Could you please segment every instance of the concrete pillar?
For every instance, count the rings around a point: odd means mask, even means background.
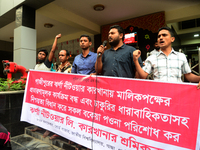
[[[13,60],[19,65],[21,65],[28,69],[33,69],[36,64],[36,39],[35,20],[35,9],[29,7],[24,5],[21,5],[16,11],[16,17],[15,21],[16,23],[16,27],[14,30],[14,51]]]

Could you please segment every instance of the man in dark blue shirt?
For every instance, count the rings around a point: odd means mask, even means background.
[[[130,78],[134,78],[135,76],[135,72],[136,70],[135,65],[133,61],[133,51],[137,50],[133,47],[126,45],[123,43],[124,39],[124,32],[123,28],[117,25],[113,25],[115,26],[111,26],[110,29],[108,37],[109,43],[110,44],[112,48],[109,49],[104,52],[105,47],[102,45],[98,48],[97,52],[99,57],[97,59],[95,66],[96,71],[98,74],[102,74],[105,76],[125,77]],[[142,61],[140,57],[139,62],[142,67]],[[101,53],[101,55],[98,54]]]
[[[81,35],[80,38],[80,46],[82,49],[82,53],[75,57],[72,67],[72,69],[71,73],[84,74],[88,75],[93,74],[95,74],[95,64],[97,56],[97,54],[93,52],[90,51],[90,46],[92,45],[91,38],[90,36],[86,35]]]

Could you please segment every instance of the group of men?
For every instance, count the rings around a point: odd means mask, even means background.
[[[70,55],[68,51],[69,50],[60,50],[59,55],[59,60],[61,64],[60,64],[56,70],[56,72],[72,73],[89,75],[90,73],[91,75],[95,74],[95,67],[94,65],[96,61],[97,55],[96,53],[90,51],[90,46],[92,45],[91,38],[90,36],[86,35],[81,35],[80,38],[80,46],[82,49],[82,53],[76,56],[74,60],[73,64],[72,66],[68,60]],[[55,39],[53,43],[52,48],[48,57],[48,59],[46,59],[48,54],[47,50],[43,49],[39,50],[37,59],[37,63],[34,69],[37,70],[50,71],[51,69],[52,62],[57,45],[57,42],[60,37],[61,39],[61,34],[58,34],[55,38]]]
[[[95,73],[95,64],[97,56],[97,54],[93,52],[90,51],[90,47],[92,44],[91,37],[87,35],[81,35],[79,40],[80,42],[80,46],[82,49],[82,53],[75,57],[73,64],[72,66],[68,60],[70,55],[68,51],[69,50],[60,50],[59,55],[59,60],[61,64],[60,64],[56,70],[56,72],[71,73],[81,74],[90,75],[94,75]],[[47,50],[43,49],[39,50],[37,59],[37,63],[34,69],[37,70],[49,71],[51,70],[52,62],[57,45],[57,42],[60,37],[61,39],[61,34],[58,34],[55,38],[54,42],[53,43],[52,47],[48,57],[48,54]],[[48,136],[50,133],[50,131],[46,130],[43,135],[44,138]],[[54,139],[59,136],[57,134],[53,134],[50,138],[50,139]],[[42,130],[42,129],[38,127],[34,127],[36,128],[32,129],[33,132],[37,130]],[[77,149],[81,147],[79,144],[77,147]]]
[[[66,50],[61,50],[59,53],[59,60],[62,64],[57,68],[56,72],[72,73],[90,75],[99,75],[119,77],[134,78],[146,79],[149,74],[153,74],[154,80],[161,81],[178,82],[182,82],[181,77],[183,73],[185,78],[189,81],[198,83],[200,80],[200,76],[192,74],[185,55],[183,53],[177,52],[172,48],[172,43],[175,39],[174,35],[171,29],[167,27],[163,27],[159,29],[158,33],[156,51],[148,57],[143,65],[141,58],[141,51],[134,48],[123,43],[125,33],[122,27],[118,25],[114,25],[110,27],[108,35],[108,41],[112,48],[105,50],[107,46],[102,45],[98,48],[96,53],[90,51],[90,47],[92,44],[91,38],[87,35],[81,35],[79,41],[82,49],[82,53],[75,57],[73,64],[71,65],[69,61],[69,52]],[[55,38],[52,48],[49,55],[48,59],[46,59],[48,52],[45,50],[40,50],[38,54],[38,63],[35,67],[36,70],[46,70],[50,71],[51,66],[54,54],[56,49],[57,41],[61,36],[59,33]],[[200,87],[200,82],[197,86],[198,90]],[[44,134],[44,138],[49,132],[48,130],[47,134]]]
[[[172,48],[172,43],[175,39],[174,35],[171,29],[167,27],[163,27],[159,29],[158,34],[156,50],[147,58],[144,66],[141,59],[141,51],[134,48],[123,43],[124,37],[124,32],[123,28],[117,25],[115,25],[110,27],[110,30],[108,36],[108,40],[111,48],[107,50],[104,50],[108,47],[102,45],[98,48],[96,53],[90,51],[90,47],[92,44],[91,37],[87,35],[81,35],[79,42],[82,49],[82,53],[75,57],[73,64],[72,66],[68,60],[69,58],[69,52],[66,50],[61,50],[59,53],[59,58],[61,65],[57,68],[57,72],[73,73],[80,74],[91,75],[100,74],[106,76],[122,77],[131,78],[138,78],[145,79],[149,74],[153,73],[154,80],[163,81],[178,82],[182,82],[181,77],[183,73],[186,79],[191,82],[200,82],[200,77],[192,74],[185,55],[183,53],[177,52]],[[50,70],[52,61],[55,51],[57,43],[58,38],[60,38],[62,34],[58,34],[55,38],[52,48],[49,55],[48,59],[45,59],[49,53],[45,50],[40,50],[38,54],[38,63],[35,67],[36,70]]]
[[[172,48],[172,44],[175,39],[173,32],[169,27],[163,27],[158,30],[157,42],[155,46],[155,51],[151,53],[151,54],[145,61],[144,65],[142,64],[141,55],[141,51],[134,48],[130,46],[128,46],[123,43],[124,37],[124,32],[123,28],[117,25],[115,25],[110,27],[108,38],[109,42],[112,47],[104,52],[105,48],[102,44],[98,49],[97,52],[99,54],[95,66],[97,73],[101,73],[102,75],[109,76],[122,77],[135,78],[146,79],[148,75],[152,73],[154,80],[161,81],[178,82],[182,82],[181,77],[182,73],[186,79],[191,82],[198,83],[197,88],[200,89],[200,76],[197,76],[192,73],[187,61],[186,57],[183,53],[177,52]]]

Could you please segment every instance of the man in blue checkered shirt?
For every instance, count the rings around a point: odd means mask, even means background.
[[[144,65],[142,69],[140,66],[138,60],[141,54],[141,51],[139,50],[133,52],[133,59],[140,79],[146,79],[148,75],[149,74],[153,73],[154,80],[161,81],[178,82],[182,82],[181,77],[183,73],[185,75],[184,76],[188,81],[198,83],[200,80],[200,76],[197,76],[191,73],[191,70],[188,64],[186,57],[183,53],[177,52],[172,48],[171,44],[174,42],[175,38],[172,30],[168,27],[163,27],[158,30],[158,43],[160,47],[161,50],[156,54],[154,54],[148,57],[145,62],[145,67]],[[199,90],[200,86],[200,82],[197,87]]]
[[[80,74],[91,75],[95,75],[96,73],[95,68],[95,64],[97,57],[97,53],[92,52],[90,51],[90,47],[92,44],[91,37],[87,35],[83,34],[85,35],[81,35],[79,40],[80,44],[80,46],[82,49],[82,53],[76,56],[73,63],[72,68],[71,74],[72,73]]]

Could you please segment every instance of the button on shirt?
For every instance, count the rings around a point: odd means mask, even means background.
[[[106,76],[124,77],[130,78],[134,78],[135,76],[135,69],[136,71],[135,65],[133,61],[133,52],[135,49],[134,47],[123,44],[121,47],[116,50],[115,50],[112,48],[106,50],[102,56],[103,70],[103,75]],[[141,58],[139,58],[139,62],[142,67],[142,62]]]
[[[172,49],[171,53],[167,56],[161,51],[158,53],[154,55],[149,56],[146,60],[145,63],[145,67],[144,65],[143,70],[149,74],[153,73],[154,77],[154,80],[163,81],[178,82],[182,82],[181,77],[182,74],[186,74],[191,72],[191,70],[189,66],[185,55],[182,53],[177,52]]]
[[[82,53],[75,57],[72,67],[72,69],[71,73],[84,74],[88,75],[92,73],[93,73],[97,72],[95,70],[95,64],[97,57],[97,53],[92,52],[90,51],[86,57],[83,57]]]

